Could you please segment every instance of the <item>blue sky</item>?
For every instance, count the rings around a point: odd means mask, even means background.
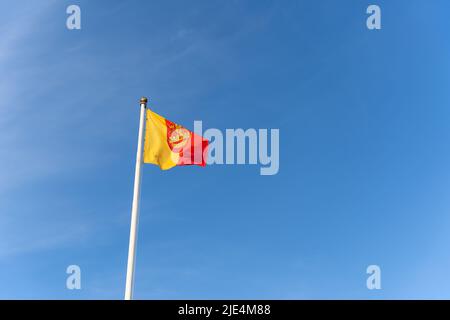
[[[191,129],[194,120],[202,120],[204,128],[280,128],[280,172],[273,176],[260,176],[258,166],[179,167],[165,172],[150,164],[144,167],[136,272],[135,297],[141,299],[184,299],[253,298],[257,299],[362,298],[450,298],[450,216],[449,82],[450,78],[449,1],[324,1],[86,1],[19,1],[1,2],[0,11],[0,298],[122,299],[124,291],[140,97],[148,96],[153,110]],[[366,27],[366,7],[377,3],[382,9],[382,30],[370,32]],[[66,7],[72,3],[81,6],[83,29],[70,31],[66,27]],[[366,267],[374,263],[382,267],[382,291],[366,289]],[[66,290],[66,268],[73,263],[82,267],[82,290]]]

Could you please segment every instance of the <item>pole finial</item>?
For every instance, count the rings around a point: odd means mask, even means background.
[[[143,104],[147,104],[148,100],[146,97],[142,97],[140,100],[140,103]]]

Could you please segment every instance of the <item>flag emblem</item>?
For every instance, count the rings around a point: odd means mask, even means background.
[[[167,133],[167,141],[171,150],[176,153],[180,153],[183,151],[183,147],[186,145],[190,137],[190,132],[186,129],[181,126],[174,123],[166,119]]]

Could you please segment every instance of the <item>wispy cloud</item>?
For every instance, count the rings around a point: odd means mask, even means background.
[[[79,222],[78,223],[56,222],[49,219],[43,219],[43,223],[38,226],[27,224],[22,220],[20,225],[2,224],[0,228],[2,231],[2,240],[0,244],[0,259],[11,258],[19,255],[44,251],[51,249],[58,248],[78,243],[89,236],[93,227]],[[6,230],[14,230],[14,232],[9,232]]]

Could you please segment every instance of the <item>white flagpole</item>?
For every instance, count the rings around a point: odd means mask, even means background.
[[[131,300],[133,296],[134,278],[136,248],[138,225],[139,206],[141,183],[141,170],[143,162],[142,158],[143,154],[144,131],[145,121],[145,114],[147,102],[147,98],[144,97],[140,99],[140,117],[138,141],[135,174],[134,189],[133,200],[131,216],[130,236],[127,269],[125,294],[125,300]]]

